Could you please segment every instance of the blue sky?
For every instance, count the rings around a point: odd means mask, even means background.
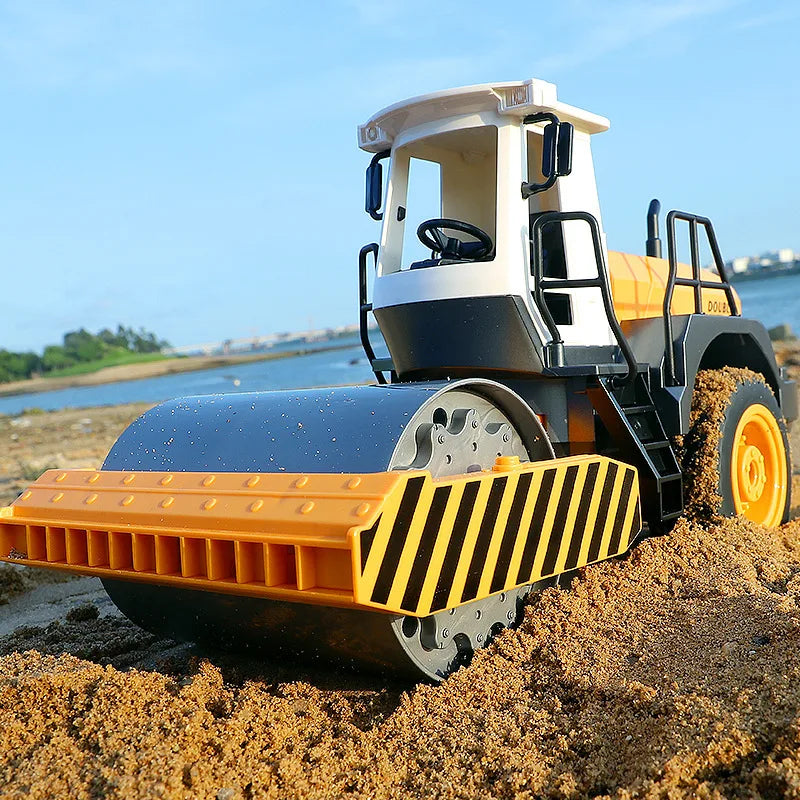
[[[612,130],[595,138],[595,162],[609,247],[642,253],[649,198],[712,217],[725,258],[782,247],[800,248],[800,80],[797,59],[800,7],[795,0],[563,0],[559,2],[394,1],[311,2],[46,0],[0,1],[0,100],[3,110],[0,161],[0,256],[4,278],[4,322],[0,347],[37,350],[75,328],[140,324],[179,345],[356,321],[356,252],[379,233],[363,212],[363,173],[369,158],[356,147],[356,126],[380,108],[405,97],[458,85],[538,77],[557,83],[560,99],[611,118]]]

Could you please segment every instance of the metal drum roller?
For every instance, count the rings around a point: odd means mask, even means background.
[[[190,397],[166,402],[145,413],[120,436],[103,464],[103,470],[259,472],[310,472],[375,472],[421,468],[438,477],[490,469],[498,456],[518,456],[523,461],[553,458],[553,452],[540,423],[527,405],[509,389],[490,381],[472,381],[385,386],[362,386],[314,390]],[[497,594],[422,619],[394,614],[311,605],[104,579],[106,590],[120,610],[139,625],[159,635],[211,645],[380,670],[442,679],[501,629],[516,622],[528,587]]]

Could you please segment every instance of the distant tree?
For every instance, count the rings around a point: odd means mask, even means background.
[[[63,340],[63,348],[66,354],[71,357],[77,362],[87,362],[97,360],[102,357],[106,349],[103,342],[96,336],[82,328],[77,331],[69,332],[64,335]]]
[[[75,358],[66,351],[64,347],[57,345],[50,345],[44,348],[42,359],[42,365],[46,372],[57,369],[62,369],[73,365],[77,363]]]
[[[5,382],[14,380],[14,378],[8,367],[8,356],[14,355],[5,350],[0,350],[0,381]]]
[[[41,360],[37,354],[31,352],[19,353],[10,352],[4,349],[0,349],[0,381],[4,382],[24,379],[30,377],[33,372],[41,368]]]
[[[105,345],[109,348],[123,346],[120,342],[118,336],[109,329],[104,327],[97,335],[97,338]]]
[[[118,323],[116,337],[116,345],[125,349],[130,349],[130,335],[132,330],[123,326]]]
[[[135,334],[132,328],[129,328],[122,325],[117,325],[117,344],[127,350],[132,350],[135,337]]]
[[[155,334],[140,327],[139,331],[135,331],[131,328],[125,328],[119,325],[119,329],[126,340],[126,347],[133,352],[142,353],[152,353],[161,351],[164,347],[169,347],[169,343],[165,340],[158,339]]]
[[[10,365],[12,373],[16,379],[22,379],[31,377],[33,373],[38,372],[42,367],[41,359],[39,355],[29,351],[20,353],[13,353]]]
[[[106,327],[95,335],[83,328],[63,334],[63,345],[50,345],[45,348],[41,357],[32,352],[15,353],[0,348],[0,383],[27,378],[38,372],[48,372],[72,366],[76,364],[97,361],[107,355],[127,351],[137,353],[157,353],[170,345],[166,340],[158,339],[155,334],[142,328],[137,331],[119,324],[115,333]]]

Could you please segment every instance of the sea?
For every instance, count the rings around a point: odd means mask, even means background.
[[[186,373],[94,386],[81,387],[0,398],[0,414],[13,415],[29,409],[54,410],[65,408],[80,408],[136,402],[157,403],[174,397],[231,392],[247,392],[366,383],[373,377],[357,336],[335,340],[336,347],[302,355]],[[768,328],[787,323],[800,337],[800,274],[748,280],[734,285],[742,301],[744,315],[758,319]],[[373,338],[378,339],[380,334],[373,332]]]

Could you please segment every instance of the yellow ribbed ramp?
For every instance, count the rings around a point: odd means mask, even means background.
[[[523,464],[501,457],[493,470],[434,480],[427,471],[356,474],[284,474],[48,471],[9,507],[0,510],[0,560],[114,578],[212,591],[343,607],[367,607],[388,612],[425,616],[625,552],[641,528],[637,474],[633,467],[604,457],[587,455]]]

